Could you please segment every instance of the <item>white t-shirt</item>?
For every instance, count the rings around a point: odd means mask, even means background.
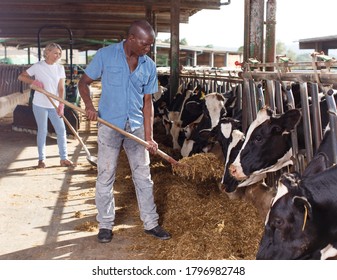
[[[54,95],[59,96],[58,91],[58,86],[60,79],[65,79],[66,77],[64,67],[63,65],[57,64],[49,65],[43,60],[36,63],[30,67],[26,71],[30,76],[34,76],[36,80],[42,81],[45,90]],[[33,100],[33,104],[41,107],[48,108],[55,108],[48,99],[48,97],[42,93],[35,91]],[[57,107],[59,104],[58,100],[52,99]]]

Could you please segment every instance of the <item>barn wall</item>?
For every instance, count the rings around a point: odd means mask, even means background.
[[[204,51],[184,50],[180,50],[180,66],[211,66],[211,53],[208,51]],[[224,67],[235,67],[235,61],[242,61],[243,56],[241,53],[231,52],[226,51],[222,52],[218,51],[214,53],[214,66],[219,68]],[[160,66],[168,66],[169,64],[169,56],[168,49],[164,48],[157,48],[157,61]],[[197,63],[194,62],[195,53],[196,51]],[[167,62],[167,64],[163,65],[163,57],[165,57],[164,62]]]

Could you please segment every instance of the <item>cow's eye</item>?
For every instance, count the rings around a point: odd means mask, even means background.
[[[259,143],[263,140],[262,139],[261,135],[256,135],[254,138],[254,143]]]
[[[273,223],[272,223],[275,228],[281,228],[283,226],[284,222],[284,220],[280,218],[274,218]]]

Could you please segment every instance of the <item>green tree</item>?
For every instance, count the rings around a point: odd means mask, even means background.
[[[286,46],[282,41],[281,43],[280,41],[276,43],[276,55],[285,55],[286,53]]]
[[[157,67],[158,66],[168,66],[168,64],[169,56],[166,54],[158,54],[156,60]]]
[[[287,57],[291,59],[292,61],[296,61],[297,56],[296,52],[290,49],[289,48],[286,52]]]
[[[88,55],[88,62],[89,64],[92,60],[95,54],[91,55]]]
[[[188,45],[186,38],[182,38],[184,39],[181,39],[179,43],[181,44],[179,45]]]
[[[296,59],[296,61],[307,62],[311,61],[312,59],[310,54],[308,53],[304,53],[302,54],[297,54]]]

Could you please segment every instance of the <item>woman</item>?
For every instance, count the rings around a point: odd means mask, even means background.
[[[39,159],[37,168],[46,168],[45,160],[46,158],[45,152],[46,148],[46,139],[48,131],[48,118],[49,118],[53,126],[57,136],[57,142],[59,150],[60,159],[60,165],[64,167],[75,166],[67,157],[66,129],[62,116],[64,112],[64,104],[54,100],[53,101],[57,107],[57,111],[46,95],[37,91],[36,90],[33,99],[33,111],[38,130],[37,133],[37,142]],[[37,62],[19,75],[18,79],[24,83],[36,85],[57,96],[64,98],[65,71],[63,66],[56,62],[61,58],[62,49],[57,43],[51,43],[46,46],[43,54],[44,60]],[[35,79],[32,79],[33,75]]]

